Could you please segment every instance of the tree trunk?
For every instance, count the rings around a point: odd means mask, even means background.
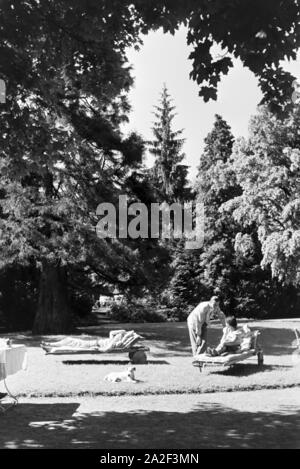
[[[33,334],[57,334],[70,332],[72,324],[68,301],[67,291],[66,272],[64,267],[58,266],[56,264],[44,261],[42,265],[40,278],[38,307],[34,322],[33,329]]]

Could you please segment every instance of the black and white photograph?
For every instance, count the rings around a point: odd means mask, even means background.
[[[28,450],[25,454],[46,454],[35,450],[68,450],[73,454],[90,453],[97,468],[104,464],[132,467],[138,464],[168,464],[200,465],[204,450],[252,449],[300,449],[300,0],[0,0],[0,454],[7,450]]]

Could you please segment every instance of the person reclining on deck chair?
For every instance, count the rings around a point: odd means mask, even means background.
[[[236,318],[233,315],[226,318],[226,325],[223,330],[223,335],[219,344],[216,348],[212,348],[208,347],[206,354],[209,356],[222,356],[226,355],[230,353],[235,353],[247,350],[249,350],[251,346],[251,339],[252,335],[251,331],[247,325],[242,327],[238,327]]]
[[[131,331],[119,330],[114,331],[110,331],[109,338],[82,339],[80,338],[68,337],[56,342],[42,342],[41,347],[48,353],[52,353],[65,350],[92,350],[102,352],[106,352],[120,348],[125,349],[144,337],[137,334],[132,330]]]

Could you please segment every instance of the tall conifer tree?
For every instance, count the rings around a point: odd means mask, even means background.
[[[166,86],[164,85],[158,107],[156,105],[154,114],[156,119],[152,128],[154,139],[149,144],[149,151],[155,157],[154,165],[152,169],[152,180],[157,192],[159,200],[168,202],[183,201],[187,195],[187,166],[182,163],[185,156],[182,149],[185,140],[181,137],[183,130],[173,130],[173,122],[176,112]]]

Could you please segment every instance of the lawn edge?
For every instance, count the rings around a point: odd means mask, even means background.
[[[260,385],[256,384],[252,385],[225,387],[220,386],[215,388],[202,390],[198,388],[185,389],[181,389],[138,391],[127,391],[129,390],[121,391],[101,391],[97,392],[89,391],[69,392],[49,392],[41,393],[37,392],[23,393],[19,393],[15,396],[18,398],[60,398],[91,397],[112,397],[135,396],[171,395],[198,394],[200,395],[205,394],[211,394],[228,392],[241,392],[267,390],[277,390],[295,388],[300,387],[300,383],[291,383],[289,384],[280,384]]]

